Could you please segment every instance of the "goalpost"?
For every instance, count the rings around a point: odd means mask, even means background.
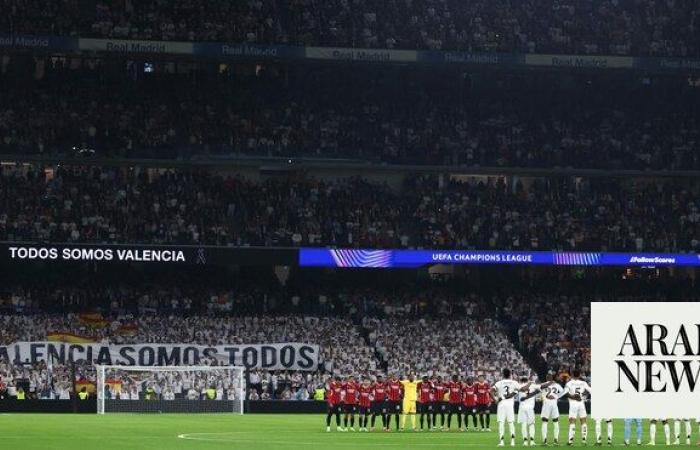
[[[99,365],[95,368],[97,372],[97,414],[114,413],[236,413],[243,414],[246,386],[244,368],[235,366],[127,366]]]

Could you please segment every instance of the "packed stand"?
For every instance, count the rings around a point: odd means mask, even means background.
[[[383,48],[413,48],[483,52],[556,53],[674,56],[698,56],[700,10],[693,0],[640,1],[560,2],[537,0],[518,2],[496,2],[484,0],[410,1],[388,0],[383,2],[331,0],[320,3],[310,0],[283,2],[272,0],[251,0],[244,2],[216,1],[203,4],[190,0],[179,0],[170,2],[125,0],[116,2],[92,1],[87,2],[65,1],[59,3],[43,0],[4,0],[0,6],[6,12],[0,20],[0,32],[27,34],[51,34],[120,39],[242,42]]]
[[[190,0],[162,1],[140,1],[126,0],[111,2],[92,0],[81,2],[70,0],[56,2],[41,0],[2,0],[0,7],[6,12],[0,20],[0,31],[5,33],[52,35],[65,35],[77,37],[95,37],[117,39],[184,41],[272,42],[283,39],[275,8],[275,2],[268,0],[254,0],[243,2],[235,2],[223,0],[203,3]]]
[[[517,330],[521,347],[525,352],[534,353],[546,362],[551,371],[559,373],[568,373],[576,366],[586,373],[590,373],[590,323],[587,319],[590,315],[590,300],[561,298],[543,299],[529,306],[531,317]],[[551,319],[551,313],[556,310],[556,320]]]
[[[317,298],[279,292],[273,286],[277,283],[272,274],[261,274],[259,269],[239,276],[247,281],[223,286],[221,281],[231,279],[210,267],[205,273],[194,272],[190,275],[154,274],[150,275],[122,270],[114,279],[108,271],[101,277],[88,277],[75,284],[66,284],[67,274],[57,270],[45,275],[39,283],[33,276],[20,283],[0,288],[0,346],[19,341],[76,339],[107,344],[164,343],[190,342],[205,345],[295,341],[319,344],[321,368],[310,372],[280,371],[255,371],[250,374],[251,399],[272,399],[305,400],[331,375],[351,370],[351,364],[362,363],[365,370],[375,370],[377,363],[374,353],[366,344],[350,320],[344,318],[350,308],[334,296],[319,302]],[[76,382],[93,385],[97,377],[92,367],[79,365]],[[12,369],[40,376],[44,364],[25,363]],[[48,398],[59,398],[64,385],[50,384]],[[57,362],[52,365],[53,374],[70,374],[70,368]],[[32,380],[27,386],[28,396],[40,396],[34,386],[41,384]],[[134,396],[131,390],[119,391],[120,398],[142,399],[143,395]],[[167,392],[181,392],[176,388],[168,390],[153,385],[160,399]],[[140,395],[147,386],[134,386]],[[221,361],[205,360],[205,364],[221,364]],[[20,373],[8,378],[26,379]],[[72,384],[65,389],[72,393]]]
[[[698,186],[694,183],[588,179],[538,179],[508,182],[505,178],[468,178],[406,177],[401,189],[357,178],[332,181],[277,179],[255,182],[231,175],[202,172],[63,167],[48,172],[4,167],[0,169],[0,240],[23,241],[283,246],[326,246],[374,248],[437,248],[608,251],[697,251],[700,247],[698,228],[700,217]]]
[[[10,364],[6,361],[0,361],[0,400],[17,398],[17,391],[21,388],[28,399],[51,400],[71,400],[84,387],[89,390],[89,396],[94,396],[97,383],[97,375],[94,366],[81,362],[71,365],[54,363],[49,366],[44,362],[15,364]],[[125,375],[107,378],[109,388],[106,394],[107,398],[118,400],[174,400],[178,399],[199,400],[207,399],[207,389],[214,385],[216,393],[212,400],[237,400],[241,397],[237,388],[238,384],[232,385],[229,375],[221,375],[212,379],[206,376],[197,374],[192,375],[164,374],[152,372],[144,376],[130,377]],[[311,372],[258,370],[250,372],[250,379],[245,395],[248,400],[276,400],[303,401],[313,398],[314,390],[324,385],[331,375],[320,371]]]
[[[184,400],[240,400],[244,394],[242,390],[243,384],[238,373],[227,370],[191,371],[132,371],[126,368],[113,368],[105,370],[105,377],[104,398],[108,400],[163,400],[167,401]]]
[[[469,94],[450,74],[402,76],[397,84],[395,72],[353,70],[352,75],[331,69],[291,75],[274,74],[232,80],[223,75],[194,82],[188,76],[170,74],[135,80],[130,76],[110,74],[110,69],[72,70],[55,61],[45,64],[46,78],[38,82],[25,74],[7,75],[7,89],[0,89],[0,154],[181,158],[211,157],[340,158],[385,163],[512,167],[568,167],[604,169],[700,169],[700,89],[635,86],[635,81],[613,82],[606,80],[587,86],[588,78],[577,81],[578,90],[556,88],[562,78],[526,81],[522,79],[479,81],[484,87]]]
[[[207,345],[267,342],[300,342],[317,343],[322,347],[321,367],[316,372],[297,372],[257,370],[251,372],[247,395],[252,399],[308,400],[316,389],[334,375],[360,374],[374,377],[385,373],[404,374],[410,371],[436,376],[450,377],[454,374],[484,375],[492,380],[505,363],[517,372],[531,374],[530,370],[504,334],[504,329],[492,319],[477,320],[471,319],[366,319],[363,327],[369,334],[369,345],[364,340],[359,329],[349,322],[337,319],[281,317],[268,320],[263,318],[245,319],[241,322],[256,322],[255,328],[238,327],[235,319],[210,319],[194,316],[186,323],[175,317],[141,320],[127,319],[131,332],[128,337],[121,335],[123,328],[115,325],[121,318],[112,321],[109,329],[114,336],[102,339],[102,343],[165,343],[188,342]],[[190,380],[179,374],[148,373],[129,378],[126,367],[119,378],[119,390],[111,393],[113,399],[144,399],[147,389],[153,389],[153,399],[180,398],[199,399],[211,384],[201,377]],[[65,318],[46,316],[0,316],[4,330],[2,344],[6,345],[18,341],[42,341],[48,339],[47,330],[57,329],[64,333],[86,337],[87,333],[104,336],[110,332],[89,329],[77,318],[69,316]],[[44,363],[15,365],[3,364],[0,377],[7,386],[18,380],[28,380],[30,392],[40,398],[63,398],[71,392],[70,366],[55,363],[48,370]],[[76,377],[78,384],[95,384],[96,376],[94,368],[82,365]],[[230,391],[235,388],[216,381],[217,399],[237,399]]]
[[[73,370],[75,370],[75,382],[79,384],[85,381],[95,381],[93,368],[84,364],[77,364],[72,367],[59,364],[48,366],[44,361],[33,365],[27,364],[11,364],[7,361],[0,360],[0,400],[17,398],[19,390],[24,394],[26,399],[55,400],[68,400],[74,397]]]
[[[501,300],[501,320],[517,330],[517,345],[523,354],[532,358],[536,366],[567,377],[576,367],[586,373],[590,373],[590,302],[698,302],[697,283],[686,274],[678,274],[672,278],[661,277],[654,267],[635,274],[625,273],[617,279],[603,271],[595,276],[582,277],[578,280],[565,282],[568,286],[562,289],[562,280],[537,280],[535,287],[522,289],[520,293],[504,296]]]
[[[291,1],[292,34],[307,44],[326,43],[339,46],[393,48],[412,48],[438,50],[464,50],[476,52],[596,54],[674,56],[696,56],[700,54],[700,31],[698,24],[700,9],[693,0],[620,2],[613,0],[586,3],[537,0],[518,2],[497,2],[485,0],[409,1],[392,0],[379,3],[367,0],[351,2],[336,0],[325,2],[320,6],[312,0]]]
[[[62,339],[66,337],[107,344],[168,343],[186,342],[203,345],[288,342],[316,343],[321,346],[320,368],[309,372],[254,370],[249,373],[247,397],[251,399],[307,400],[333,376],[362,375],[375,376],[407,369],[414,361],[411,356],[419,357],[424,350],[412,346],[413,340],[386,334],[377,339],[376,325],[386,320],[404,321],[406,326],[417,331],[425,322],[418,322],[418,317],[451,315],[477,317],[492,312],[479,296],[450,294],[443,288],[427,289],[413,301],[406,286],[400,298],[392,300],[387,290],[356,289],[343,293],[324,289],[326,295],[311,294],[320,313],[331,303],[334,316],[276,315],[273,307],[265,316],[240,316],[238,311],[208,310],[210,293],[194,296],[189,310],[173,309],[167,299],[177,300],[182,294],[159,287],[160,297],[147,288],[142,295],[108,285],[103,290],[117,293],[112,301],[107,294],[97,295],[93,306],[102,309],[104,313],[46,313],[42,309],[51,307],[67,291],[74,297],[89,297],[92,288],[48,286],[44,290],[15,287],[0,295],[0,299],[16,299],[11,305],[3,302],[4,315],[0,315],[0,346],[20,341],[38,341]],[[460,335],[459,341],[439,341],[450,350],[439,354],[453,358],[440,369],[462,373],[468,369],[491,376],[501,361],[487,361],[503,354],[486,348],[490,345],[512,345],[484,334],[501,333],[501,329],[489,319],[474,328],[475,318],[448,322],[453,336]],[[45,363],[25,363],[8,365],[6,361],[0,374],[5,386],[26,384],[30,398],[64,398],[73,394],[71,367],[56,362],[47,368]],[[154,374],[154,379],[126,379],[109,393],[112,399],[144,399],[147,395],[157,399],[202,398],[209,386],[201,379],[186,383],[182,377],[174,376],[169,380]],[[97,376],[93,367],[79,362],[75,380],[79,386],[94,384]],[[387,317],[379,322],[365,320],[365,326],[359,326],[348,317]],[[216,399],[231,399],[226,386],[217,382]],[[410,370],[442,373],[417,363]],[[300,301],[290,286],[291,298],[280,303],[294,303]],[[396,353],[389,355],[384,347],[390,339]],[[459,349],[465,341],[471,343],[468,355]],[[77,301],[75,308],[88,308],[92,305]],[[465,367],[463,357],[476,358]],[[240,291],[234,295],[248,298],[248,294]],[[144,304],[143,297],[154,299]],[[96,284],[105,284],[105,280],[96,280]],[[12,390],[5,396],[16,396]]]
[[[87,282],[76,282],[73,287],[47,286],[44,291],[17,287],[4,287],[0,299],[32,297],[32,309],[9,309],[5,303],[0,316],[0,346],[19,341],[44,341],[57,334],[116,344],[189,342],[203,345],[288,342],[316,343],[322,347],[319,369],[307,372],[250,370],[246,395],[251,399],[307,400],[332,377],[418,374],[422,376],[483,375],[491,382],[503,367],[510,367],[518,376],[554,372],[565,378],[574,368],[590,373],[590,301],[698,301],[697,283],[689,273],[658,269],[562,268],[527,271],[502,269],[497,274],[477,269],[473,279],[418,279],[402,271],[379,274],[352,272],[324,276],[311,269],[290,277],[282,293],[276,294],[278,306],[262,305],[257,309],[211,310],[207,307],[218,288],[194,297],[190,310],[173,309],[168,299],[180,298],[176,292],[160,286],[162,297],[126,292],[115,310],[106,295],[96,297],[95,304],[76,303],[75,308],[102,312],[80,313],[43,311],[58,300],[49,293],[73,291],[73,297],[98,292]],[[73,394],[73,370],[77,387],[96,383],[95,368],[80,361],[75,367],[55,364],[0,361],[0,397],[15,396],[20,385],[30,398],[67,398]],[[119,398],[143,399],[150,382],[157,398],[207,395],[200,381],[186,386],[182,378],[154,379],[135,387],[136,397],[130,385]],[[272,294],[230,289],[251,305]],[[106,279],[93,275],[94,283],[107,291],[119,291]],[[145,307],[140,298],[147,295],[155,299]],[[281,305],[306,304],[303,309],[290,309]],[[215,398],[230,398],[222,385],[223,393]],[[141,287],[145,293],[156,279]],[[205,277],[204,285],[215,283]],[[503,285],[503,277],[507,276],[510,282]],[[57,278],[66,280],[60,270]],[[181,279],[184,291],[187,279]]]
[[[496,379],[503,367],[509,367],[518,375],[531,376],[532,372],[523,358],[507,337],[505,328],[492,318],[475,319],[447,318],[426,318],[418,320],[398,319],[366,319],[363,324],[370,332],[370,340],[376,348],[378,353],[388,364],[387,372],[401,374],[411,371],[432,376],[438,376],[448,379],[456,373],[463,377],[483,375],[490,380]]]
[[[52,332],[83,337],[90,341],[120,345],[144,343],[176,343],[185,342],[201,345],[227,345],[286,342],[295,342],[317,344],[322,348],[321,357],[322,369],[329,373],[347,374],[359,369],[375,373],[378,368],[373,350],[367,345],[350,320],[338,318],[291,316],[219,318],[201,316],[181,317],[175,316],[163,317],[145,315],[137,318],[131,315],[100,319],[99,327],[94,319],[85,315],[68,314],[64,315],[0,315],[2,345],[20,341],[46,341]]]

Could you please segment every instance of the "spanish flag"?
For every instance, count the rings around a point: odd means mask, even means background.
[[[114,393],[121,393],[122,389],[122,383],[120,380],[108,379],[106,381],[105,379],[105,384],[109,386],[111,391]]]
[[[87,392],[92,393],[94,394],[96,391],[96,387],[94,383],[87,380],[78,380],[80,381],[76,381],[75,385],[76,389],[76,392],[80,392],[84,386],[86,388]]]
[[[48,332],[47,335],[47,340],[53,342],[78,343],[94,343],[95,339],[91,337],[78,335],[72,333],[66,332]]]
[[[84,313],[79,315],[79,321],[85,325],[94,328],[103,328],[109,325],[108,321],[104,319],[100,313]]]
[[[120,326],[117,331],[116,334],[123,336],[136,336],[138,333],[138,325],[135,323],[125,323]]]

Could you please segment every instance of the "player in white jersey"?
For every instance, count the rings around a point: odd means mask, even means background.
[[[539,386],[535,384],[529,383],[529,386],[526,391],[521,391],[518,396],[519,404],[518,417],[518,421],[521,425],[521,428],[523,440],[523,446],[535,446],[535,398],[541,391]],[[520,382],[522,386],[528,386],[529,381],[527,377],[521,377]]]
[[[587,382],[580,379],[581,374],[579,369],[572,370],[572,379],[566,385],[564,389],[569,400],[569,429],[567,445],[572,446],[574,441],[576,430],[576,419],[580,420],[581,427],[582,443],[585,445],[587,441],[587,414],[584,401],[587,394],[591,394],[591,389]]]
[[[558,446],[559,430],[559,415],[558,400],[565,395],[565,391],[559,383],[555,382],[553,374],[548,374],[545,382],[540,387],[542,394],[542,402],[543,402],[541,414],[543,445],[547,445],[548,433],[548,425],[550,420],[553,424],[553,443]]]
[[[649,428],[650,442],[646,445],[654,446],[656,441],[656,436],[657,422],[661,421],[663,425],[665,437],[666,444],[667,446],[671,444],[670,433],[670,426],[667,419],[650,419],[650,430]]]
[[[511,373],[509,369],[503,369],[503,379],[497,382],[492,389],[492,394],[494,398],[498,403],[497,408],[497,418],[499,429],[499,447],[504,446],[505,425],[508,423],[511,439],[511,446],[515,446],[514,405],[514,398],[520,391],[522,387],[519,383],[511,379]]]
[[[606,422],[607,440],[607,445],[612,445],[613,435],[613,423],[612,419],[606,418],[608,419],[599,418],[595,418],[596,446],[602,446],[602,422],[604,421]]]
[[[674,419],[674,431],[675,439],[673,443],[675,445],[680,445],[681,425],[682,421],[685,425],[686,440],[685,441],[686,445],[690,445],[692,432],[692,427],[690,419]]]

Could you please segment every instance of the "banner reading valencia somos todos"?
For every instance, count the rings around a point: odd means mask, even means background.
[[[44,362],[54,364],[68,364],[81,361],[87,361],[99,365],[145,366],[180,366],[212,364],[241,366],[250,369],[314,371],[319,367],[319,345],[300,343],[281,343],[246,345],[232,345],[204,346],[180,343],[160,344],[116,345],[80,342],[78,337],[63,337],[71,342],[44,341],[18,342],[5,346],[0,346],[0,361],[4,358],[18,364]]]

